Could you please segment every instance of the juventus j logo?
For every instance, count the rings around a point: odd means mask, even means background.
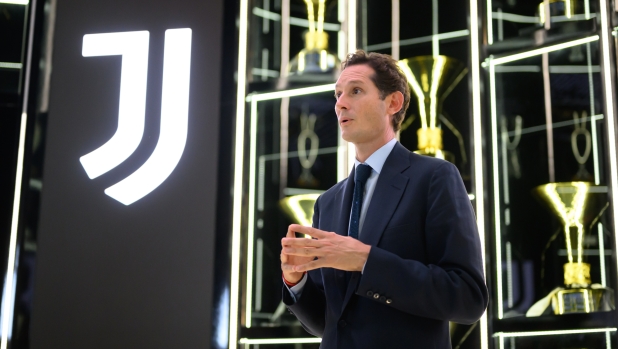
[[[135,172],[105,190],[106,194],[124,204],[129,205],[145,196],[158,187],[174,170],[180,159],[185,147],[187,135],[191,45],[191,28],[170,29],[165,32],[165,40],[162,91],[160,136],[154,151],[147,161]],[[126,160],[136,149],[140,143],[144,133],[149,39],[149,31],[135,31],[84,35],[82,53],[83,57],[122,55],[118,123],[117,130],[110,140],[97,149],[81,157],[80,162],[91,180],[111,170]]]

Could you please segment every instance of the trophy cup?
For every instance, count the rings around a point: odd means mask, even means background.
[[[279,204],[282,209],[293,222],[305,226],[312,226],[312,221],[314,210],[314,205],[320,194],[314,193],[316,194],[300,194],[287,197],[280,200]],[[310,236],[305,235],[305,237],[310,238]]]
[[[460,81],[467,72],[467,68],[459,61],[453,58],[445,56],[419,56],[398,61],[399,66],[407,78],[412,91],[417,98],[421,124],[421,128],[417,131],[418,139],[418,149],[415,153],[439,158],[454,162],[454,154],[443,150],[442,133],[440,126],[440,120],[443,101]]]
[[[586,231],[590,224],[599,214],[599,200],[603,195],[598,185],[583,181],[575,181],[571,182],[549,183],[536,187],[534,191],[561,222],[563,227],[567,254],[567,262],[563,266],[565,288],[558,288],[551,293],[551,302],[555,314],[580,313],[587,313],[614,309],[613,291],[599,285],[592,285],[590,273],[591,265],[584,262],[584,239]],[[586,136],[587,146],[583,155],[579,153],[576,140],[579,134],[587,135],[582,130],[582,126],[577,124],[571,140],[573,152],[579,164],[583,167],[589,155],[589,142]],[[599,258],[604,258],[603,251]]]
[[[290,62],[290,76],[309,74],[332,73],[338,62],[336,56],[328,52],[328,35],[324,30],[325,0],[305,0],[307,8],[309,27],[308,31],[304,34],[305,48],[298,53]],[[317,3],[317,18],[316,20],[315,7]]]

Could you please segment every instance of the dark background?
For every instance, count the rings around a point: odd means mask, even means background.
[[[44,178],[39,229],[33,317],[30,338],[31,348],[186,348],[209,347],[211,338],[211,315],[218,163],[223,0],[200,2],[182,0],[173,2],[136,0],[79,1],[59,0],[57,6],[50,104],[46,136]],[[159,134],[164,31],[173,28],[192,28],[192,56],[188,138],[181,160],[170,176],[153,192],[128,207],[103,194],[104,189],[126,177],[142,165],[154,150]],[[97,148],[109,139],[117,129],[117,118],[121,56],[83,58],[81,54],[83,34],[148,30],[150,35],[145,137],[136,152],[121,165],[98,178],[90,181],[79,162],[79,157]]]

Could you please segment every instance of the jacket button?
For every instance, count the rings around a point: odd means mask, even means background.
[[[373,297],[374,299],[378,299],[380,297],[379,293],[374,293]]]
[[[384,296],[382,296],[378,299],[382,302],[385,302],[386,301],[386,297]]]
[[[368,295],[369,297],[373,296],[373,292],[371,291],[367,291],[366,295],[367,293],[367,297]]]
[[[391,304],[392,302],[392,300],[391,299],[387,299],[386,302],[387,304]]]
[[[345,327],[347,324],[345,320],[339,320],[338,324],[339,324],[340,327]]]

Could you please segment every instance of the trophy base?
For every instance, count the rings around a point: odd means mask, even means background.
[[[552,306],[556,315],[575,313],[587,313],[603,311],[609,311],[614,309],[614,297],[613,290],[606,288],[568,288],[557,291],[552,298]]]
[[[421,155],[433,157],[443,159],[454,164],[455,162],[455,158],[454,154],[448,151],[440,150],[434,152],[434,151],[417,150],[413,152],[420,155]]]

